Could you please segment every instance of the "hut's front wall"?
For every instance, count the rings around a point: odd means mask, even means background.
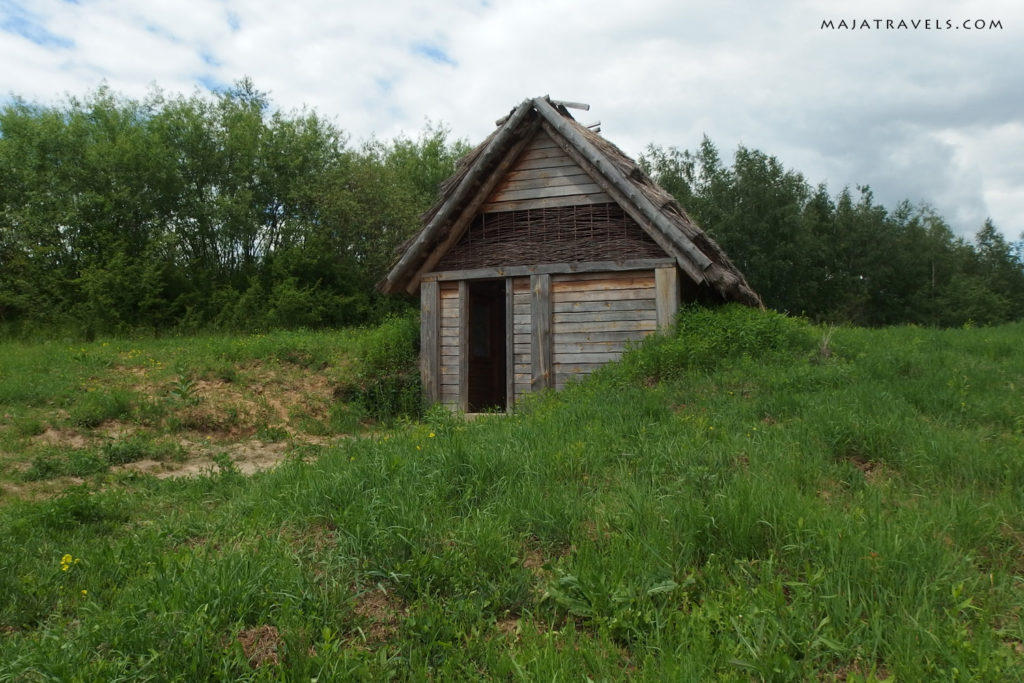
[[[571,379],[585,376],[605,364],[619,359],[629,343],[639,341],[658,328],[655,280],[654,271],[627,271],[613,273],[569,274],[552,276],[551,292],[553,317],[552,335],[555,388],[560,389]]]
[[[508,358],[506,366],[508,389],[506,405],[518,403],[529,392],[549,387],[561,389],[573,378],[582,378],[607,363],[619,359],[628,346],[669,325],[679,306],[679,273],[674,266],[646,269],[506,277],[505,282],[507,320],[505,332]],[[468,345],[470,280],[424,282],[430,291],[425,297],[424,315],[429,317],[430,303],[436,295],[437,322],[423,325],[424,335],[437,334],[436,344],[424,337],[424,375],[428,398],[439,401],[453,410],[467,410],[470,367],[464,348]],[[436,361],[436,375],[428,366]]]

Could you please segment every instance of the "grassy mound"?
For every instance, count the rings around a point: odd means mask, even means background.
[[[74,488],[61,497],[0,507],[0,608],[0,675],[94,680],[130,676],[201,678],[439,679],[864,680],[1022,679],[1024,514],[1023,325],[942,332],[915,328],[823,330],[770,313],[728,308],[685,311],[673,335],[651,341],[564,393],[534,396],[515,417],[489,416],[466,423],[436,408],[416,423],[330,446],[316,459],[290,458],[275,470],[246,479],[227,466],[196,479],[168,481],[145,477],[105,490]]]

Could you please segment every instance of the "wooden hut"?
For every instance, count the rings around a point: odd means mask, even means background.
[[[438,202],[424,215],[424,226],[400,248],[401,254],[379,287],[384,292],[419,292],[421,301],[421,369],[426,399],[466,412],[498,409],[509,410],[527,392],[563,387],[565,383],[620,357],[626,345],[670,324],[682,301],[736,301],[760,307],[760,299],[714,241],[702,232],[668,193],[656,185],[621,150],[573,119],[567,108],[588,108],[543,97],[525,100],[498,123],[497,130],[461,161],[456,172],[441,185]]]

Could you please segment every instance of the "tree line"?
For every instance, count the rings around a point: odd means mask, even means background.
[[[785,169],[776,157],[739,146],[731,165],[724,164],[715,145],[705,137],[696,151],[650,146],[640,163],[659,184],[672,193],[706,232],[716,239],[770,308],[806,316],[817,321],[845,322],[873,326],[907,323],[936,326],[997,323],[1024,318],[1024,242],[1008,242],[990,219],[980,226],[972,242],[959,237],[932,207],[904,202],[890,210],[876,203],[869,187],[845,188],[833,197],[823,183],[813,187],[799,172]]]
[[[443,127],[429,125],[417,136],[352,143],[341,128],[310,110],[282,112],[247,79],[220,93],[169,96],[156,89],[143,99],[124,98],[105,87],[50,107],[15,99],[0,109],[0,333],[64,330],[78,334],[336,326],[373,322],[410,302],[377,295],[374,286],[395,256],[395,248],[418,228],[420,214],[435,201],[438,186],[469,147]],[[831,195],[765,153],[740,147],[728,167],[706,138],[696,152],[651,146],[641,158],[642,165],[721,244],[770,307],[820,320],[872,325],[907,323],[934,325],[988,324],[1024,317],[1024,262],[1021,243],[1009,243],[989,220],[971,241],[960,239],[933,209],[904,202],[891,211],[877,204],[867,186]]]
[[[168,96],[156,90],[142,100],[123,98],[104,86],[82,99],[70,98],[60,106],[42,106],[17,100],[0,109],[0,324],[12,330],[65,328],[85,335],[144,330],[341,326],[374,321],[403,303],[378,296],[373,288],[399,245],[417,226],[419,216],[434,200],[438,183],[452,172],[455,160],[469,149],[464,142],[451,141],[445,128],[428,125],[417,139],[371,140],[353,146],[340,128],[311,111],[281,112],[247,79],[215,95]]]

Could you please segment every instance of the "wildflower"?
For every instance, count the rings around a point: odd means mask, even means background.
[[[88,593],[89,592],[85,589],[82,589],[81,591],[81,595],[83,598],[87,597]]]
[[[77,563],[77,560],[70,554],[64,554],[61,558],[60,565],[61,571],[66,572],[68,571],[73,563]]]
[[[421,450],[421,446],[420,445],[416,445],[416,450]]]
[[[429,438],[435,438],[435,436],[436,436],[434,432],[430,432],[428,435]]]

